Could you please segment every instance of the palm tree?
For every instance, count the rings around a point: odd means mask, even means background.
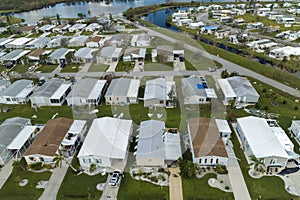
[[[259,169],[261,170],[265,167],[264,160],[263,158],[257,159],[259,158],[256,158],[253,154],[251,155],[250,156],[250,162],[251,160],[250,166],[254,165],[253,166],[254,170],[254,175],[256,175],[256,173]]]
[[[54,163],[55,161],[55,167],[57,167],[61,168],[62,166],[62,162],[65,161],[65,158],[62,156],[58,154],[55,154],[54,158],[53,159]]]
[[[91,11],[89,10],[88,9],[87,13],[90,18],[91,15]]]
[[[60,16],[57,12],[56,16],[58,25],[62,24],[61,23],[60,18]]]

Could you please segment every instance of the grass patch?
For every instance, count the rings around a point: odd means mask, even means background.
[[[146,63],[144,66],[144,71],[173,71],[173,66],[172,68],[169,66],[164,64],[158,63]]]
[[[202,199],[211,199],[209,200],[218,199],[234,199],[233,194],[234,193],[230,193],[224,192],[216,188],[213,188],[208,185],[208,180],[211,178],[215,178],[218,176],[215,174],[208,174],[203,177],[204,178],[199,179],[194,177],[195,178],[188,178],[190,179],[184,178],[182,177],[183,198],[183,199],[187,200]]]
[[[60,72],[64,73],[65,72],[75,72],[75,73],[79,71],[81,69],[79,67],[83,65],[80,64],[68,64],[62,68]]]
[[[123,72],[123,71],[127,72],[131,71],[134,67],[134,64],[131,64],[131,62],[124,62],[122,56],[120,60],[119,60],[117,65],[115,69],[116,72],[120,71]]]
[[[69,107],[65,105],[58,107],[42,107],[38,109],[37,108],[37,113],[34,108],[33,110],[28,102],[28,104],[26,105],[0,105],[0,108],[2,111],[3,107],[8,107],[11,109],[6,113],[2,112],[0,116],[0,120],[5,120],[5,119],[17,116],[21,117],[30,118],[32,122],[34,124],[36,123],[41,124],[45,123],[50,119],[57,113],[59,113],[60,114],[56,117],[60,117],[73,118],[72,109]],[[38,117],[35,119],[31,119],[32,118],[33,115],[35,115]]]
[[[109,65],[94,63],[93,63],[88,70],[88,72],[104,72],[108,69]]]
[[[86,31],[82,31],[80,34],[80,35],[91,36],[93,33],[94,32]]]
[[[57,67],[59,65],[43,65],[39,67],[34,71],[41,71],[43,73],[50,73],[54,71]]]
[[[23,74],[27,72],[28,72],[28,68],[32,65],[28,64],[25,64],[23,65],[20,63],[16,65],[10,70],[12,71],[19,72],[17,73]]]
[[[280,178],[275,176],[267,177],[263,177],[259,179],[254,179],[250,177],[248,173],[249,167],[243,152],[241,148],[238,140],[236,134],[232,134],[232,138],[231,138],[234,148],[234,150],[236,157],[240,159],[239,162],[240,167],[242,172],[247,186],[251,197],[253,199],[292,199],[297,197],[295,196],[294,196],[285,191],[284,184],[283,180]]]
[[[156,200],[160,199],[161,200],[165,199],[169,199],[169,188],[167,187],[161,187],[147,182],[134,180],[135,179],[131,178],[129,173],[125,173],[125,177],[122,179],[118,196],[117,200]]]
[[[67,172],[61,185],[59,191],[57,195],[57,199],[65,200],[66,199],[79,199],[77,200],[84,199],[100,199],[102,193],[103,192],[96,189],[97,184],[106,182],[107,176],[101,176],[100,174],[92,176],[87,175],[83,173],[79,175],[78,176],[74,174],[73,170],[69,167]],[[79,166],[78,159],[74,158],[72,162],[73,167]]]
[[[26,160],[22,159],[19,165],[14,166],[12,173],[0,191],[0,199],[8,199],[12,200],[29,199],[27,200],[34,199],[38,199],[41,195],[43,193],[44,189],[39,189],[35,188],[38,182],[43,180],[44,181],[50,180],[51,172],[35,173],[27,171],[25,167],[26,165],[25,161]],[[19,186],[19,182],[24,179],[28,179],[28,184],[23,187]]]

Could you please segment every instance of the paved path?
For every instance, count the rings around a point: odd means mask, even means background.
[[[107,70],[107,72],[115,72],[116,67],[118,63],[118,61],[114,61],[116,62],[112,62]]]
[[[182,185],[181,175],[180,177],[179,174],[180,170],[178,166],[177,168],[169,168],[170,173],[169,180],[169,187],[170,199],[173,200],[183,200]],[[174,177],[173,174],[175,174],[179,177]]]
[[[88,72],[89,69],[92,64],[92,62],[87,62],[89,63],[85,63],[79,72],[79,73],[84,72]]]
[[[251,200],[250,195],[247,188],[245,181],[238,162],[232,147],[233,147],[231,141],[228,141],[228,145],[226,145],[226,150],[229,158],[228,161],[227,167],[230,181],[232,189],[234,194],[235,200]]]
[[[13,165],[13,161],[12,159],[8,161],[0,170],[0,189],[1,189],[9,177],[13,169],[12,163]]]
[[[69,165],[64,162],[62,162],[62,166],[63,167],[54,169],[54,170],[47,185],[47,186],[39,199],[40,200],[55,200],[61,184],[68,169]]]

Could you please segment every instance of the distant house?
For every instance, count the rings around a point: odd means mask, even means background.
[[[133,35],[132,39],[131,40],[131,46],[136,47],[145,47],[150,46],[150,44],[151,40],[150,35],[146,34],[141,34],[137,35]]]
[[[157,57],[159,57],[158,62],[160,61],[161,62],[173,62],[174,60],[173,47],[171,46],[165,45],[161,45],[163,46],[158,46],[157,49]]]
[[[146,84],[144,96],[144,107],[174,107],[174,100],[176,97],[176,86],[174,81],[168,81],[164,78],[157,78],[155,79],[146,81]]]
[[[41,87],[36,90],[30,98],[31,104],[32,107],[51,106],[61,106],[64,102],[68,94],[70,93],[71,89],[71,84],[67,84],[64,80],[60,79],[53,78],[53,79],[46,81]]]
[[[97,31],[102,29],[102,25],[100,25],[97,23],[92,23],[90,24],[86,27],[84,29],[85,31],[92,32]]]
[[[251,157],[249,156],[254,155],[257,159],[261,159],[267,172],[273,171],[274,172],[279,172],[286,167],[288,162],[295,161],[299,162],[299,155],[294,152],[294,145],[285,132],[277,123],[275,120],[251,116],[247,117],[239,118],[238,117],[237,122],[236,130],[240,139],[242,148],[246,156]]]
[[[68,24],[62,24],[60,25],[59,25],[51,30],[53,31],[51,32],[55,32],[62,33],[68,31],[68,27],[69,28],[72,26]]]
[[[52,40],[47,43],[47,48],[57,48],[62,46],[62,42],[61,42],[63,39],[66,40],[66,45],[68,42],[68,38],[64,36],[58,36],[52,39]]]
[[[281,47],[272,49],[269,54],[269,57],[277,59],[282,60],[286,58],[288,58],[289,59],[291,55],[295,56],[300,57],[300,47],[284,46],[286,47]],[[1,61],[1,57],[0,59]]]
[[[122,34],[116,34],[118,35],[113,35],[108,41],[108,45],[110,45],[118,47],[126,46],[130,44],[130,37],[128,35]]]
[[[23,57],[29,53],[30,53],[30,50],[28,50],[16,49],[5,55],[0,58],[0,62],[2,63],[7,62],[11,62],[15,64],[20,62],[21,58]]]
[[[84,29],[87,25],[88,24],[74,24],[73,26],[69,27],[68,31],[69,29],[69,32],[74,32],[83,31]]]
[[[289,129],[290,131],[297,140],[299,143],[300,141],[300,121],[298,120],[292,120],[292,123]]]
[[[265,25],[263,23],[259,22],[254,22],[252,23],[248,23],[247,25],[247,29],[258,29],[263,27]]]
[[[214,90],[209,88],[205,78],[203,77],[187,77],[189,78],[185,78],[181,79],[181,85],[184,103],[185,104],[200,104],[209,103],[213,98],[217,98],[216,94]]]
[[[108,64],[112,64],[110,63],[114,62],[118,61],[122,53],[122,48],[118,48],[114,46],[106,46],[108,47],[103,47],[100,52],[96,58],[97,58],[97,63]]]
[[[224,103],[228,104],[232,99],[234,101],[236,106],[239,106],[243,104],[254,104],[258,101],[260,96],[255,89],[248,80],[247,78],[238,76],[234,76],[226,79],[218,79],[218,84],[222,91],[224,96]]]
[[[85,106],[83,105],[95,106],[99,105],[102,96],[103,97],[104,96],[104,92],[106,88],[106,80],[100,80],[89,78],[84,78],[75,83],[75,84],[72,90],[69,94],[66,99],[68,104],[68,106]]]
[[[140,82],[140,80],[136,79],[123,78],[119,78],[117,79],[113,79],[109,86],[105,96],[106,104],[117,105],[121,105],[134,104],[138,103],[138,93]]]
[[[19,28],[20,35],[21,34],[29,34],[33,32],[35,32],[36,28],[37,27],[33,25],[31,26],[23,26]]]
[[[33,49],[41,49],[47,46],[48,42],[52,41],[51,40],[50,38],[46,37],[40,37],[38,38],[37,38],[31,41],[25,45],[26,48]]]
[[[95,49],[84,47],[86,48],[82,48],[75,52],[73,62],[80,63],[88,63],[93,61],[94,56],[94,52],[98,50],[96,49]]]
[[[219,39],[228,38],[230,34],[231,33],[229,29],[224,29],[222,30],[218,30],[214,33],[215,37]]]
[[[88,170],[91,164],[94,164],[98,167],[105,167],[119,169],[123,169],[126,165],[128,154],[128,149],[129,139],[131,135],[133,130],[132,125],[132,120],[119,119],[119,118],[104,117],[100,118],[94,119],[90,129],[89,130],[77,157],[79,161],[81,167]]]
[[[165,130],[165,124],[163,121],[153,120],[147,120],[149,121],[145,121],[141,122],[138,137],[138,143],[136,153],[136,162],[137,166],[162,166],[166,163],[164,163],[165,157],[165,151],[163,137]]]
[[[37,50],[35,50],[31,52],[27,55],[28,59],[32,61],[40,61],[40,56],[45,55],[47,55],[51,53],[52,52],[51,50],[39,49]]]
[[[189,25],[189,28],[194,29],[198,29],[206,25],[202,22],[191,22],[193,23],[189,23],[188,27]]]
[[[1,92],[0,93],[0,103],[5,104],[25,104],[29,101],[29,97],[32,93],[34,88],[34,84],[32,80],[21,79],[23,80],[18,80],[5,89]]]
[[[93,48],[98,48],[104,46],[104,42],[105,38],[104,37],[96,36],[94,37],[92,37],[88,39],[86,43],[86,47]]]
[[[5,48],[12,49],[18,49],[25,48],[25,45],[30,41],[34,39],[32,38],[26,38],[23,37],[15,39],[14,40],[6,44],[5,43]]]
[[[4,166],[11,158],[19,158],[21,154],[21,152],[28,150],[27,149],[31,144],[37,133],[37,126],[32,126],[31,123],[30,119],[18,117],[13,117],[15,118],[10,118],[5,120],[0,126],[0,166]]]
[[[1,48],[5,48],[5,46],[6,44],[11,42],[12,41],[14,40],[10,38],[0,38],[0,46]]]
[[[11,85],[11,81],[9,80],[4,80],[0,79],[0,92],[4,90],[10,86]]]
[[[69,40],[68,45],[70,47],[76,47],[85,46],[86,43],[89,37],[87,36],[77,36],[73,37]]]
[[[42,130],[36,138],[30,147],[25,153],[24,157],[28,165],[40,162],[44,164],[55,164],[53,160],[56,155],[60,155],[65,157],[69,157],[74,155],[75,151],[79,144],[82,136],[86,129],[86,121],[81,120],[77,120],[62,118],[56,118],[54,119],[50,119]]]
[[[227,166],[228,157],[226,149],[214,119],[199,117],[200,118],[188,119],[188,131],[191,150],[193,161],[196,164],[200,166],[211,166],[222,165]]]
[[[66,56],[69,52],[73,52],[75,50],[71,49],[62,48],[58,49],[51,53],[47,59],[48,63],[55,64],[67,63]]]
[[[205,33],[210,34],[214,33],[216,31],[218,31],[216,30],[220,27],[218,26],[205,26],[201,28],[201,31]]]
[[[46,25],[45,25],[39,28],[38,30],[44,32],[52,32],[52,28],[53,29],[57,26],[48,24]]]
[[[277,17],[276,20],[277,23],[281,23],[294,24],[296,21],[294,17],[289,17],[285,16],[283,17]]]
[[[146,49],[142,48],[130,47],[126,49],[123,56],[123,61],[126,62],[143,61],[145,60],[146,54]]]

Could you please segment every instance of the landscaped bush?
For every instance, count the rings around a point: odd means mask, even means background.
[[[158,172],[164,173],[164,171],[165,173],[164,168],[163,169],[162,167],[158,169]]]
[[[225,186],[225,189],[228,190],[231,188],[229,186]]]
[[[150,179],[151,181],[157,183],[158,181],[158,180],[156,176],[152,176]]]
[[[96,164],[92,163],[90,166],[90,170],[89,168],[90,173],[94,172],[96,169]]]
[[[51,164],[44,164],[44,166],[43,167],[47,169],[52,169],[53,168]]]
[[[34,163],[29,166],[31,169],[36,170],[41,170],[43,167],[43,163],[41,162],[36,162],[38,163]]]
[[[216,166],[216,170],[215,168],[216,173],[221,174],[228,174],[228,169],[227,171],[226,167],[227,166],[220,165]]]

